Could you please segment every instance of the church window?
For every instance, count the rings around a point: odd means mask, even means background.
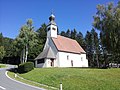
[[[37,64],[44,63],[45,62],[44,59],[39,59],[41,60],[37,60]]]
[[[73,68],[73,60],[71,60],[71,65]]]
[[[69,60],[69,55],[67,55],[67,60]]]
[[[83,61],[83,57],[81,57],[81,61]]]
[[[56,30],[54,27],[51,29]]]

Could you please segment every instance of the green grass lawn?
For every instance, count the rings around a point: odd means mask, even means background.
[[[50,89],[52,88],[41,85],[40,84],[35,82],[31,82],[30,80],[22,79],[20,78],[22,77],[17,77],[19,76],[15,77],[15,73],[13,72],[8,71],[8,73],[7,73],[9,77],[10,77],[21,82],[34,86],[40,87],[41,88],[45,88],[47,90],[56,90],[54,89]]]
[[[7,66],[3,64],[0,64],[0,68],[3,68]]]
[[[45,84],[51,86],[59,88],[59,83],[62,82],[63,86],[63,90],[120,90],[120,69],[89,69],[73,68],[35,68],[35,69],[27,73],[23,74],[18,74],[22,77],[26,78],[26,79],[41,83],[41,84]]]

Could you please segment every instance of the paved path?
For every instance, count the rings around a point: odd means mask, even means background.
[[[28,85],[17,82],[10,79],[5,75],[6,69],[0,68],[0,90],[44,90],[46,89],[36,88],[38,87],[28,86]]]

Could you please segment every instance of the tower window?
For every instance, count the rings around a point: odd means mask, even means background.
[[[48,29],[49,32],[50,28],[50,26]]]
[[[51,29],[55,30],[57,29],[53,28]]]

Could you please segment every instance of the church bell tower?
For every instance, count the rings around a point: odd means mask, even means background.
[[[52,37],[53,38],[57,38],[57,26],[55,22],[55,17],[52,13],[51,16],[49,18],[49,23],[47,27],[47,38]]]

